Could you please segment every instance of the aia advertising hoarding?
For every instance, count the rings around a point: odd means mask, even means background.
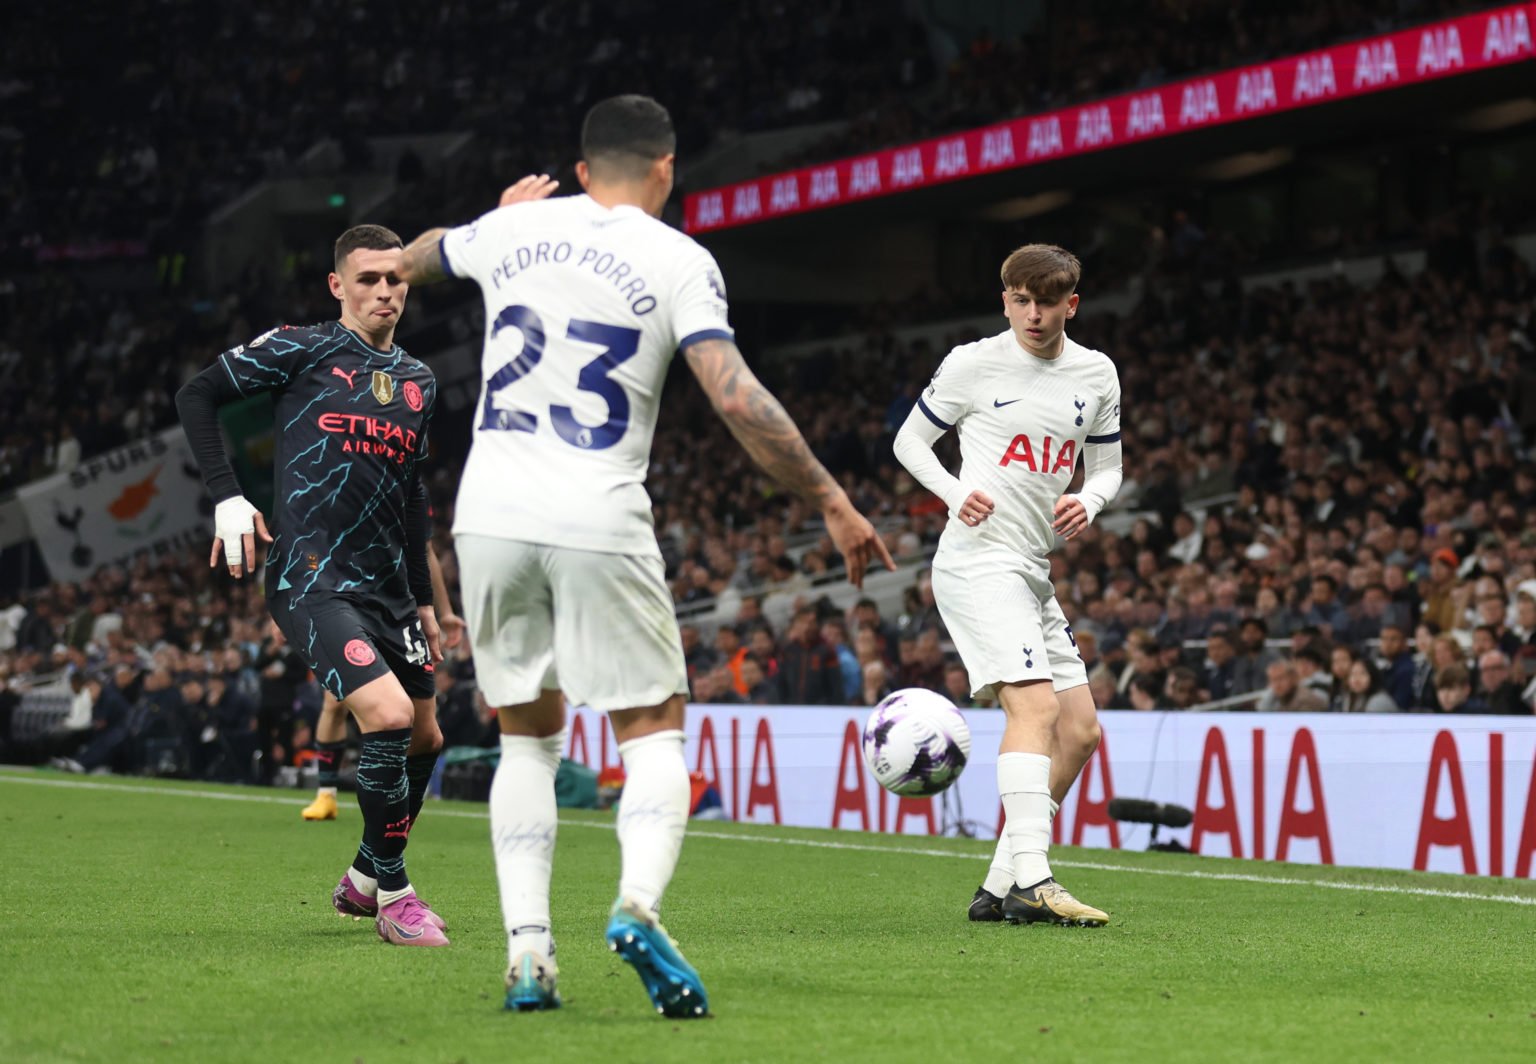
[[[1162,833],[1203,855],[1530,878],[1536,847],[1536,718],[1366,714],[1147,713],[1101,712],[1104,740],[1054,822],[1055,841],[1091,847],[1145,849],[1149,828],[1109,820],[1108,801],[1118,796],[1178,804],[1195,811],[1191,827]],[[742,822],[913,834],[942,834],[947,814],[936,799],[899,799],[879,788],[864,766],[859,743],[866,712],[856,707],[692,706],[687,725],[687,763],[719,791],[726,815]],[[1004,718],[1000,710],[966,712],[973,735],[972,758],[952,791],[974,833],[995,839],[1001,823],[994,766]],[[583,709],[573,711],[567,756],[594,769],[620,765],[616,746],[604,715]]]
[[[1258,119],[1266,116],[1532,60],[1536,3],[1520,3],[1262,63],[1125,94],[688,195],[684,203],[684,230],[700,234],[852,203],[1198,130]]]

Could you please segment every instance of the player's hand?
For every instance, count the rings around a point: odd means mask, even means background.
[[[896,566],[883,541],[870,522],[852,506],[845,493],[841,493],[823,512],[829,534],[844,559],[848,581],[858,588],[862,588],[864,574],[873,558],[882,561],[887,569],[894,571]]]
[[[558,181],[546,175],[527,175],[504,190],[499,201],[499,206],[503,207],[518,203],[544,199],[551,195],[559,186]]]
[[[230,573],[237,579],[254,570],[256,534],[266,543],[272,542],[263,517],[251,503],[241,495],[219,502],[215,508],[215,536],[210,554],[210,568],[217,566],[221,547]]]
[[[439,623],[436,617],[434,606],[420,606],[418,610],[420,626],[428,648],[430,660],[433,664],[441,662],[444,656],[442,650],[442,635]]]
[[[462,618],[451,612],[446,612],[436,619],[442,634],[442,645],[445,650],[452,649],[457,649],[464,640],[467,627],[466,623]]]
[[[978,526],[988,518],[995,510],[995,505],[990,496],[979,490],[971,492],[962,504],[958,515],[963,524],[973,527]]]
[[[1056,502],[1054,507],[1055,519],[1052,526],[1054,530],[1065,539],[1071,539],[1088,527],[1089,521],[1085,506],[1076,495],[1062,495]]]

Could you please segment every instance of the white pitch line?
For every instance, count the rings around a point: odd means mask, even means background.
[[[1126,866],[1109,863],[1053,859],[1053,866],[1122,873],[1285,886],[1317,887],[1326,889],[1536,906],[1536,897],[1479,893],[1471,891],[1384,885],[1291,877]],[[690,828],[686,837],[724,841],[784,845],[898,856],[978,860],[984,855],[939,849],[882,846],[860,843],[721,832]],[[186,788],[151,787],[83,780],[38,779],[0,772],[0,782],[177,797],[190,797],[272,804],[300,807],[306,804],[302,799]],[[486,820],[489,814],[433,808],[432,817]],[[563,827],[590,828],[613,831],[613,824],[563,819],[558,822]]]

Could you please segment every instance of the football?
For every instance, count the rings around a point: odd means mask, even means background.
[[[968,759],[972,740],[964,717],[947,698],[927,689],[913,688],[894,691],[875,706],[864,728],[861,748],[869,770],[882,787],[898,795],[910,797],[932,796],[946,790],[959,776]]]

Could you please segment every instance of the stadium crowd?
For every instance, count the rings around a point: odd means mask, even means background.
[[[558,170],[567,157],[572,118],[595,100],[619,91],[643,91],[671,103],[685,160],[741,134],[848,117],[847,127],[770,166],[810,162],[929,135],[1443,16],[1479,6],[1470,0],[1356,0],[1308,8],[1271,2],[1230,5],[1214,0],[1165,0],[1134,11],[1109,1],[1049,6],[1025,36],[1004,41],[932,18],[926,23],[846,0],[761,0],[733,5],[730,19],[700,0],[636,0],[604,5],[545,0],[530,3],[409,5],[367,22],[357,9],[294,2],[207,8],[181,0],[131,0],[76,12],[41,4],[17,9],[0,44],[5,73],[0,82],[0,260],[14,263],[185,248],[208,213],[260,179],[315,169],[310,150],[326,139],[339,145],[343,169],[360,172],[371,164],[368,136],[465,131],[481,136],[472,159],[500,174]],[[402,182],[421,180],[421,160],[408,154],[397,164]],[[58,129],[71,129],[74,151],[43,150]],[[459,189],[491,187],[459,172],[452,181]]]
[[[83,15],[71,40],[102,63],[64,66],[48,8],[23,11],[0,45],[7,62],[0,140],[0,262],[24,267],[0,286],[0,493],[175,422],[170,396],[215,354],[281,321],[325,320],[335,308],[315,276],[253,277],[213,299],[169,273],[153,294],[111,282],[111,257],[183,245],[212,207],[264,175],[291,172],[305,151],[339,127],[384,132],[474,130],[481,146],[450,176],[402,170],[401,229],[414,232],[406,202],[454,217],[508,172],[559,168],[584,101],[636,86],[674,102],[683,152],[698,152],[715,137],[853,114],[849,128],[810,149],[822,158],[1088,97],[1465,10],[1471,3],[1358,0],[1302,13],[1280,4],[1162,3],[1200,33],[1148,32],[1089,3],[1052,18],[1033,39],[975,38],[945,70],[933,64],[932,26],[878,19],[854,3],[814,4],[814,17],[784,18],[793,0],[759,0],[722,25],[701,63],[668,42],[700,26],[700,5],[635,2],[599,15],[591,4],[404,7],[358,46],[354,13],[288,4],[206,13],[185,3],[133,0]],[[1114,511],[1056,555],[1056,579],[1102,707],[1175,709],[1245,697],[1238,708],[1527,713],[1536,711],[1536,289],[1532,268],[1480,217],[1430,224],[1429,269],[1356,286],[1342,277],[1242,292],[1230,240],[1177,212],[1148,239],[1157,282],[1124,318],[1086,313],[1071,335],[1117,357],[1126,401],[1126,480]],[[770,490],[679,370],[655,441],[650,486],[697,702],[871,704],[894,688],[924,685],[974,705],[923,571],[946,515],[893,461],[891,439],[945,351],[973,333],[902,343],[888,326],[960,308],[941,293],[893,315],[870,311],[862,340],[761,370],[862,511],[874,514],[914,578],[898,609],[867,599],[844,611],[824,597],[840,565],[810,510]],[[188,556],[105,569],[84,584],[31,591],[0,608],[0,744],[25,691],[52,678],[69,692],[64,730],[30,738],[22,755],[59,757],[72,766],[267,779],[308,748],[320,690],[268,625],[260,593]],[[485,742],[492,735],[463,652],[437,673],[449,743]],[[456,588],[450,526],[459,454],[448,445],[433,456],[439,556]],[[530,70],[510,100],[503,80],[462,70],[461,59],[491,58]],[[32,150],[62,126],[80,131],[75,154]],[[385,92],[358,99],[350,79],[361,69],[382,69]],[[347,167],[367,167],[369,147],[354,135],[342,143]],[[175,63],[162,71],[143,57],[170,44]],[[1098,285],[1122,273],[1086,260]],[[457,47],[495,36],[506,52]],[[1227,276],[1217,299],[1197,279]]]
[[[1126,400],[1126,481],[1112,512],[1054,556],[1058,596],[1074,626],[1101,707],[1177,709],[1249,695],[1236,709],[1522,713],[1536,712],[1536,270],[1503,242],[1432,248],[1430,269],[1355,286],[1342,276],[1205,298],[1198,285],[1169,284],[1150,293],[1123,319],[1085,314],[1075,338],[1117,354]],[[915,575],[900,608],[886,615],[872,598],[843,611],[824,598],[839,561],[803,504],[774,493],[704,408],[705,398],[679,375],[667,400],[674,412],[658,430],[649,487],[679,611],[695,701],[869,705],[895,687],[926,686],[972,706],[967,677],[951,652],[922,563],[945,523],[941,506],[895,465],[890,441],[946,347],[971,336],[905,344],[873,332],[858,346],[763,369],[823,460],[844,482],[861,509],[880,515],[892,551]],[[82,586],[52,585],[0,611],[0,673],[8,715],[29,683],[64,669],[77,699],[65,732],[49,748],[80,767],[169,764],[181,772],[268,776],[307,745],[319,691],[269,629],[260,593],[189,557],[103,570]],[[446,728],[454,742],[485,740],[488,722],[474,698],[472,661],[458,657],[439,673]],[[439,455],[431,478],[445,575],[457,585],[450,537],[455,461]],[[223,328],[253,330],[233,308]],[[884,393],[867,382],[895,379]]]

